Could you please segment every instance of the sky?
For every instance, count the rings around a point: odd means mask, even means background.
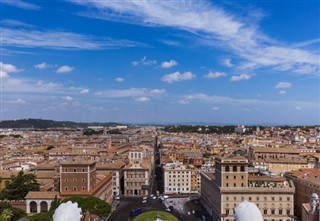
[[[109,0],[0,0],[1,15],[0,20],[1,29],[0,38],[0,81],[1,91],[0,120],[35,118],[84,122],[159,123],[253,124],[264,124],[315,125],[320,123],[320,1],[314,0],[305,1],[295,0],[233,1],[165,0],[161,1]]]

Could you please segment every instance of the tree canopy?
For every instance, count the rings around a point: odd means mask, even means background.
[[[33,174],[26,174],[25,175],[23,171],[21,171],[16,175],[12,175],[9,181],[6,181],[5,186],[5,187],[1,192],[1,194],[0,199],[15,200],[23,200],[29,191],[39,191],[40,187],[40,183],[39,185],[36,180],[36,176]]]

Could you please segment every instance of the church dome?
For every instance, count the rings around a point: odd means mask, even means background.
[[[235,220],[238,221],[263,221],[263,218],[261,213],[259,209],[254,203],[246,201],[245,201],[241,203],[235,208]]]

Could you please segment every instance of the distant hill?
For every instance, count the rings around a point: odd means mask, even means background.
[[[87,123],[67,121],[55,121],[51,120],[35,119],[21,119],[19,120],[12,120],[0,121],[0,128],[32,128],[37,129],[58,128],[65,127],[72,128],[76,128],[78,127],[85,128],[89,126],[102,126],[106,127],[120,125],[124,125],[124,124],[112,122],[104,123],[96,123],[98,122]]]

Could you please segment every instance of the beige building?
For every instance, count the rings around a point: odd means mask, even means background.
[[[184,165],[180,162],[177,161],[172,163],[167,163],[164,167],[163,165],[164,181],[164,193],[167,194],[187,194],[191,192],[191,168],[185,165]]]
[[[201,173],[201,201],[204,207],[212,218],[215,220],[228,221],[234,221],[234,210],[238,204],[246,200],[255,203],[260,210],[265,221],[294,221],[293,216],[294,208],[293,201],[295,189],[293,182],[288,182],[284,177],[254,176],[248,173],[248,160],[244,157],[233,155],[223,157],[216,157],[215,162],[215,173]]]
[[[129,152],[130,160],[130,162],[125,166],[123,170],[124,172],[124,195],[129,196],[145,196],[149,194],[150,192],[151,185],[151,181],[152,163],[151,156],[144,155],[142,148],[140,151],[136,149],[134,150]]]
[[[302,217],[302,212],[303,208],[301,204],[309,202],[310,198],[310,196],[314,193],[320,195],[320,169],[301,169],[299,170],[286,173],[286,177],[293,181],[294,184],[296,188],[296,191],[294,195],[294,201],[295,213],[298,217]]]

